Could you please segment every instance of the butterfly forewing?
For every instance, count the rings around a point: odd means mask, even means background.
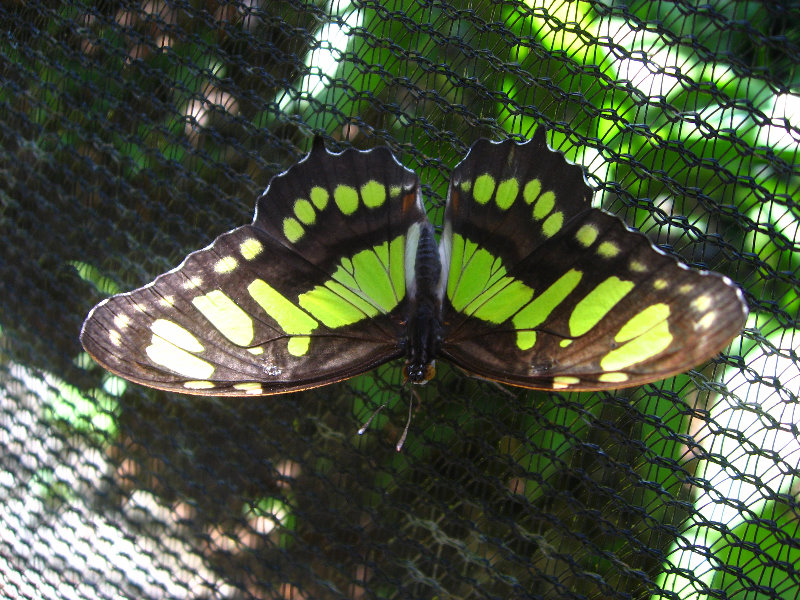
[[[444,222],[444,238],[449,239],[452,232],[469,240],[482,248],[491,248],[502,256],[507,264],[516,262],[530,255],[533,250],[549,243],[553,235],[564,222],[588,209],[591,193],[583,178],[583,172],[579,166],[566,163],[562,155],[549,150],[545,138],[544,129],[540,128],[532,140],[522,145],[511,141],[496,143],[483,139],[476,142],[462,162],[454,169],[450,184]],[[555,206],[556,193],[560,203]]]
[[[278,393],[331,383],[370,369],[400,355],[406,304],[405,243],[407,232],[414,224],[426,221],[416,176],[398,163],[386,148],[332,155],[318,142],[312,152],[302,161],[272,181],[258,202],[254,223],[221,235],[211,246],[189,255],[181,265],[140,289],[108,299],[96,307],[87,318],[81,336],[84,347],[102,366],[131,380],[152,387],[197,394],[238,395]]]
[[[529,143],[477,143],[454,172],[449,193],[442,245],[449,271],[445,293],[443,356],[470,372],[495,380],[530,388],[589,390],[624,387],[654,381],[691,368],[725,347],[742,328],[747,312],[740,292],[727,278],[712,273],[689,270],[653,247],[645,237],[628,229],[618,218],[590,206],[591,191],[585,182],[581,169],[547,148],[542,129]]]

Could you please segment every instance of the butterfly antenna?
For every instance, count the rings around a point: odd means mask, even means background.
[[[386,402],[377,408],[371,415],[368,419],[358,431],[358,435],[363,435],[366,430],[367,430],[374,419],[379,413],[383,409],[387,406]]]
[[[407,436],[410,426],[412,415],[414,393],[409,393],[409,410],[408,415],[407,422],[404,429],[402,434],[396,445],[396,451],[399,452],[401,451]]]

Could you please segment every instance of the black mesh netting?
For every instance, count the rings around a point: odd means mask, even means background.
[[[799,299],[800,295],[800,159],[800,3],[783,0],[651,1],[647,0],[303,2],[299,0],[68,2],[18,0],[0,4],[0,286],[0,596],[11,598],[554,598],[793,599],[800,595]],[[100,298],[142,285],[227,229],[251,221],[256,196],[271,178],[308,150],[313,133],[325,133],[329,147],[388,145],[421,176],[433,221],[439,223],[449,172],[476,138],[530,137],[540,123],[552,131],[551,144],[587,169],[597,202],[685,261],[725,273],[743,287],[751,310],[746,330],[725,353],[685,375],[619,393],[556,394],[522,391],[472,379],[447,366],[423,389],[403,453],[393,449],[405,423],[407,403],[397,364],[311,392],[244,400],[218,400],[160,393],[113,378],[84,355],[77,339],[83,317]],[[390,402],[362,437],[356,431],[378,405]]]

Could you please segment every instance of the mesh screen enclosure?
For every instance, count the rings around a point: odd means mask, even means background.
[[[793,599],[800,596],[800,357],[800,206],[796,200],[800,183],[800,3],[783,0],[648,1],[630,0],[431,1],[167,0],[95,2],[15,1],[0,4],[0,223],[0,596],[11,598],[668,598]],[[399,362],[347,381],[299,393],[243,399],[204,398],[160,392],[125,382],[101,369],[79,346],[80,325],[93,304],[112,294],[140,287],[225,231],[251,221],[256,198],[270,179],[305,155],[318,132],[330,148],[387,146],[420,176],[431,220],[440,226],[450,171],[476,139],[529,139],[539,124],[548,127],[550,144],[586,169],[594,200],[686,263],[724,273],[742,287],[751,310],[746,329],[724,353],[682,376],[614,393],[545,393],[480,381],[446,365],[422,388],[403,452],[395,450],[409,407]],[[357,431],[382,403],[389,403],[362,436]]]

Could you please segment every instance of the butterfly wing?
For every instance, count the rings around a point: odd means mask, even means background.
[[[274,179],[258,201],[253,223],[221,235],[209,247],[190,254],[179,266],[139,289],[104,300],[89,313],[80,335],[84,347],[103,367],[141,385],[186,393],[217,395],[259,395],[311,388],[351,377],[400,355],[406,305],[405,238],[410,226],[427,221],[416,175],[398,163],[387,148],[331,154],[318,140],[309,156]]]
[[[529,143],[478,141],[452,174],[441,244],[442,263],[449,267],[445,294],[443,356],[468,371],[487,378],[524,387],[540,389],[596,390],[640,385],[690,369],[723,349],[743,328],[747,311],[741,292],[728,278],[714,273],[689,269],[652,246],[645,236],[628,229],[617,217],[590,206],[591,193],[581,169],[547,147],[544,129],[540,129]]]

